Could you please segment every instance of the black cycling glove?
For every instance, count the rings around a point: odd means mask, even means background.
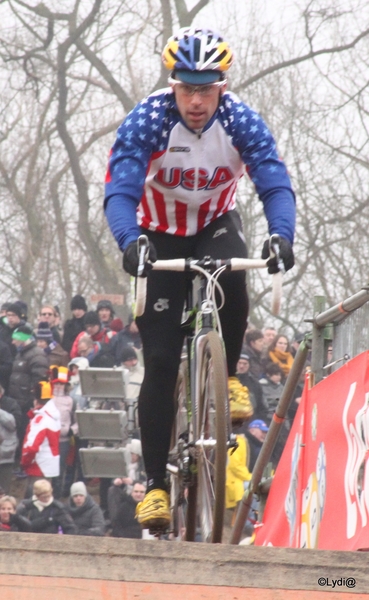
[[[139,261],[138,248],[137,241],[133,241],[128,245],[124,251],[123,256],[123,267],[126,272],[135,277],[137,277],[137,272]],[[157,260],[157,255],[155,247],[153,243],[149,240],[149,253],[148,260],[151,262],[146,262],[144,267],[143,276],[147,277],[148,273],[152,268],[151,264]]]
[[[283,262],[286,272],[294,266],[294,255],[292,247],[289,241],[282,237],[279,237],[279,257]],[[278,273],[279,271],[276,258],[274,257],[269,259],[267,263],[268,267],[268,272],[271,274]],[[269,238],[264,243],[261,256],[263,259],[267,259],[270,255],[269,246]]]

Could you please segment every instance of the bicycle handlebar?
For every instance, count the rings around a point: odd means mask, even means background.
[[[195,267],[201,267],[211,272],[221,268],[234,271],[266,268],[269,259],[255,259],[243,258],[221,259],[213,259],[208,257],[199,260],[193,259],[178,259],[158,260],[152,263],[152,270],[160,270],[181,272],[199,270]],[[280,307],[282,291],[282,270],[273,275],[271,312],[278,316]],[[146,301],[146,292],[147,278],[138,276],[137,281],[136,298],[136,316],[141,316],[144,312]],[[147,254],[143,250],[146,241],[148,247],[148,243],[147,236],[139,236],[138,243],[140,262],[138,272],[142,274],[144,262],[148,259]],[[279,249],[278,236],[272,236],[270,242],[271,256],[276,255],[278,266],[283,263],[279,257]]]

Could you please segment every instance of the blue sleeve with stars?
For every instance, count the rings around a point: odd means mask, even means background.
[[[222,117],[227,124],[226,129],[229,129],[229,133],[246,166],[247,172],[255,186],[258,195],[263,204],[270,235],[277,233],[293,243],[294,237],[296,213],[295,198],[285,164],[278,156],[275,141],[270,131],[260,115],[243,103],[233,94],[226,94],[223,103],[224,110]]]
[[[130,242],[135,241],[140,234],[140,229],[137,223],[136,210],[139,204],[143,193],[146,174],[152,154],[161,148],[162,125],[165,110],[168,105],[164,93],[158,94],[142,100],[129,114],[117,131],[117,137],[112,149],[106,178],[104,207],[107,221],[120,249],[124,250]]]

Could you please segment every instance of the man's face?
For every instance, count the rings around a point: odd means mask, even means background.
[[[219,103],[220,95],[223,94],[226,88],[226,83],[220,88],[216,86],[209,85],[199,86],[194,86],[180,82],[172,87],[174,87],[176,102],[179,112],[186,125],[191,129],[196,130],[203,129],[208,122],[212,117],[216,111]],[[199,89],[201,87],[207,94],[202,94],[198,91],[192,92],[195,88]]]
[[[264,347],[264,338],[262,337],[256,340],[250,341],[250,346],[257,352],[261,353]]]
[[[274,374],[268,375],[269,378],[273,383],[278,384],[281,382],[281,374],[279,373]]]
[[[6,318],[7,316],[8,323],[11,328],[15,328],[19,324],[21,320],[19,316],[13,312],[7,311],[6,314]]]
[[[267,328],[264,332],[264,344],[266,347],[270,345],[273,341],[275,337],[277,334],[276,330],[272,328]]]
[[[15,512],[14,508],[12,504],[12,503],[7,501],[2,504],[0,508],[0,522],[5,523],[3,524],[9,523],[10,519],[10,514],[14,514]]]
[[[73,501],[76,506],[79,507],[83,505],[86,499],[86,497],[82,494],[75,494],[73,497]]]
[[[127,360],[122,363],[122,364],[126,369],[130,370],[137,365],[138,359],[134,358]]]
[[[85,313],[86,311],[82,309],[77,308],[72,311],[73,316],[78,319],[82,317]]]
[[[144,499],[145,493],[145,487],[141,484],[135,484],[133,487],[131,494],[132,497],[137,503],[142,501]]]
[[[39,320],[44,322],[48,322],[49,326],[52,327],[55,325],[55,312],[51,307],[47,306],[42,308],[39,315]]]
[[[247,373],[249,370],[249,362],[250,361],[240,358],[237,364],[237,373],[242,374]]]
[[[105,322],[109,321],[111,318],[111,313],[110,309],[106,308],[101,308],[100,310],[99,308],[98,314],[100,321]]]
[[[91,352],[92,348],[93,347],[89,346],[84,342],[80,342],[78,345],[78,354],[83,357],[86,357]]]
[[[100,325],[98,325],[88,324],[90,325],[86,325],[86,331],[91,337],[97,334],[98,333],[100,329]]]
[[[39,348],[43,349],[47,348],[48,344],[47,341],[46,341],[42,339],[37,339],[36,343]]]
[[[262,442],[264,441],[266,436],[267,432],[262,431],[259,427],[251,427],[253,428],[249,428],[250,433],[257,439]]]

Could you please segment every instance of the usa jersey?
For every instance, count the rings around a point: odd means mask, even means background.
[[[262,118],[232,93],[227,92],[222,96],[218,109],[200,133],[187,128],[178,111],[173,91],[169,88],[157,92],[142,100],[128,115],[118,130],[116,141],[112,149],[106,179],[105,209],[109,225],[122,251],[132,241],[136,240],[142,228],[178,236],[193,236],[215,219],[235,207],[236,186],[246,169],[263,204],[269,227],[269,234],[278,233],[293,243],[295,216],[294,196],[285,165],[277,154],[275,141]]]

